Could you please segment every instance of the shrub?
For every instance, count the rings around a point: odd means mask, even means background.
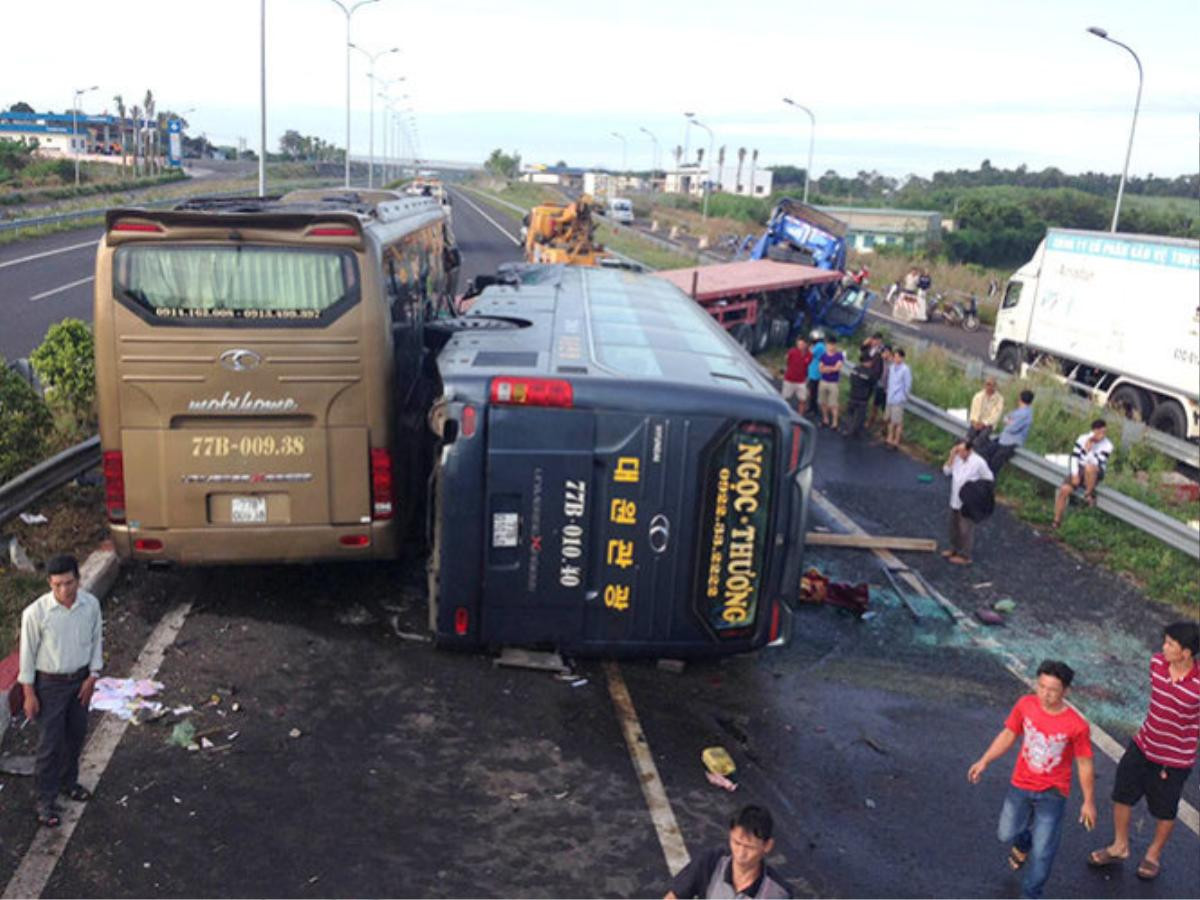
[[[0,357],[0,484],[8,481],[38,462],[43,458],[47,438],[52,428],[52,416],[46,405],[31,386],[16,373],[10,370]]]
[[[95,395],[94,338],[88,326],[78,319],[67,318],[49,328],[43,343],[31,354],[31,361],[40,380],[46,386],[48,398],[55,409],[70,417],[78,427],[91,422]]]

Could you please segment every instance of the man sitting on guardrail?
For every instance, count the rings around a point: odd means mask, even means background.
[[[1070,460],[1068,478],[1059,488],[1055,501],[1053,528],[1058,529],[1072,493],[1082,487],[1084,491],[1084,500],[1090,507],[1095,505],[1095,489],[1105,474],[1108,459],[1113,451],[1113,445],[1106,435],[1106,422],[1102,419],[1097,419],[1092,422],[1091,430],[1079,436],[1074,446]]]
[[[1027,389],[1020,392],[1018,407],[1005,417],[1005,426],[998,437],[989,440],[981,453],[987,461],[994,475],[998,475],[1002,467],[1015,455],[1017,448],[1023,446],[1028,437],[1033,418],[1032,404],[1034,399],[1034,393]]]
[[[997,383],[995,377],[989,375],[985,380],[983,388],[975,394],[972,399],[968,415],[969,425],[966,440],[979,451],[994,429],[999,423],[1004,404],[1003,394],[997,391]]]

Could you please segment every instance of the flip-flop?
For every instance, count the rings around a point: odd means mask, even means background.
[[[1159,862],[1151,860],[1147,858],[1143,858],[1137,868],[1136,873],[1139,879],[1147,881],[1155,879],[1159,874],[1161,866]]]
[[[1123,856],[1118,856],[1111,853],[1106,847],[1094,851],[1089,854],[1087,859],[1088,865],[1097,868],[1104,867],[1115,863],[1125,861],[1128,857],[1128,852]]]
[[[1015,872],[1022,868],[1028,857],[1028,853],[1020,851],[1016,846],[1010,848],[1008,859],[1008,864],[1010,869]]]

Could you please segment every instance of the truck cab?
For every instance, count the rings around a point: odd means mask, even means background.
[[[1046,243],[1042,241],[1030,262],[1026,263],[1010,277],[997,313],[989,354],[999,367],[1011,373],[1015,373],[1023,360],[1023,349],[1028,339],[1038,285],[1038,278]]]

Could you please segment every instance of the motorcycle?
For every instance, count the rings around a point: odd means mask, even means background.
[[[975,332],[980,326],[977,298],[974,294],[969,295],[969,299],[965,302],[959,298],[948,302],[942,293],[935,293],[933,297],[927,315],[927,322],[941,322],[953,326],[960,327],[969,332]]]

